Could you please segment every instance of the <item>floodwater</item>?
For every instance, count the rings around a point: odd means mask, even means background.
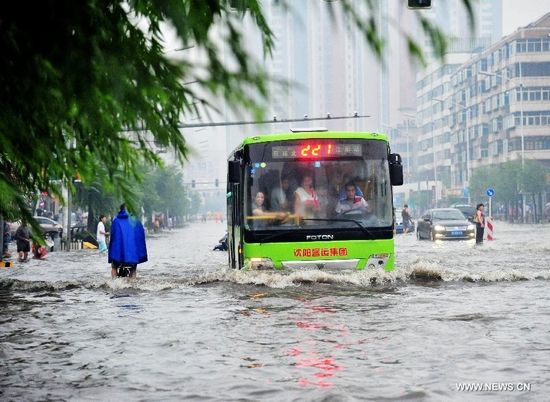
[[[91,250],[50,253],[48,261],[31,261],[0,272],[0,400],[157,400],[238,401],[471,400],[547,400],[550,390],[550,271],[550,227],[495,224],[495,240],[477,248],[470,242],[441,242],[417,241],[415,235],[399,235],[396,240],[397,266],[394,272],[329,273],[318,271],[294,272],[289,274],[227,271],[227,253],[211,250],[225,231],[222,223],[194,223],[183,229],[148,237],[150,262],[139,266],[137,280],[111,279],[106,257]],[[478,386],[482,389],[465,391],[463,386]]]

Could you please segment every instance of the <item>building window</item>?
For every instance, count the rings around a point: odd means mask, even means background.
[[[550,39],[546,38],[534,38],[530,39],[520,39],[516,41],[516,52],[520,53],[524,53],[528,52],[535,53],[546,52],[550,51]]]
[[[528,111],[523,113],[523,125],[536,126],[546,126],[550,125],[550,111]],[[515,125],[520,127],[521,123],[521,112],[515,112],[514,117]]]
[[[522,76],[527,77],[531,76],[529,77],[550,76],[550,62],[534,62],[530,63],[521,63]],[[519,76],[519,63],[516,66],[516,76]]]

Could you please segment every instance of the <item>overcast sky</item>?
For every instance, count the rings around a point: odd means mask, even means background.
[[[526,25],[538,19],[550,11],[550,0],[503,0],[503,35],[508,35],[518,28]]]

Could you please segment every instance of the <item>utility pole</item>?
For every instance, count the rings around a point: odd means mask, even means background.
[[[519,62],[519,85],[521,89],[520,106],[520,125],[521,147],[521,174],[520,178],[521,180],[520,187],[521,185],[522,208],[522,222],[525,223],[526,213],[525,209],[526,205],[524,187],[524,132],[523,95],[524,90],[523,86],[522,73],[522,64],[523,63]]]
[[[466,113],[466,127],[465,131],[466,135],[466,167],[465,184],[467,188],[468,192],[468,205],[471,205],[471,196],[469,184],[470,174],[470,145],[469,132],[470,118],[470,114],[471,110],[463,107]]]

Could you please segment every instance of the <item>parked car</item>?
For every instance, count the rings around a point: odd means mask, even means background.
[[[35,216],[33,217],[37,222],[42,230],[42,234],[47,235],[52,238],[57,236],[61,237],[63,232],[63,226],[57,222],[49,218],[41,216]],[[10,231],[13,237],[16,231],[19,227],[21,223],[20,221],[10,223]]]
[[[424,239],[429,239],[433,241],[441,239],[459,239],[466,240],[475,238],[476,226],[466,219],[461,211],[455,208],[437,208],[430,210],[419,219],[417,225],[417,237],[419,240]]]
[[[476,207],[471,205],[463,204],[456,204],[451,206],[461,211],[467,220],[468,219],[470,222],[474,223],[473,218],[475,215],[476,211]]]
[[[63,226],[56,221],[47,217],[37,216],[32,217],[37,221],[42,229],[44,235],[48,235],[53,238],[56,236],[62,237],[63,230]]]

